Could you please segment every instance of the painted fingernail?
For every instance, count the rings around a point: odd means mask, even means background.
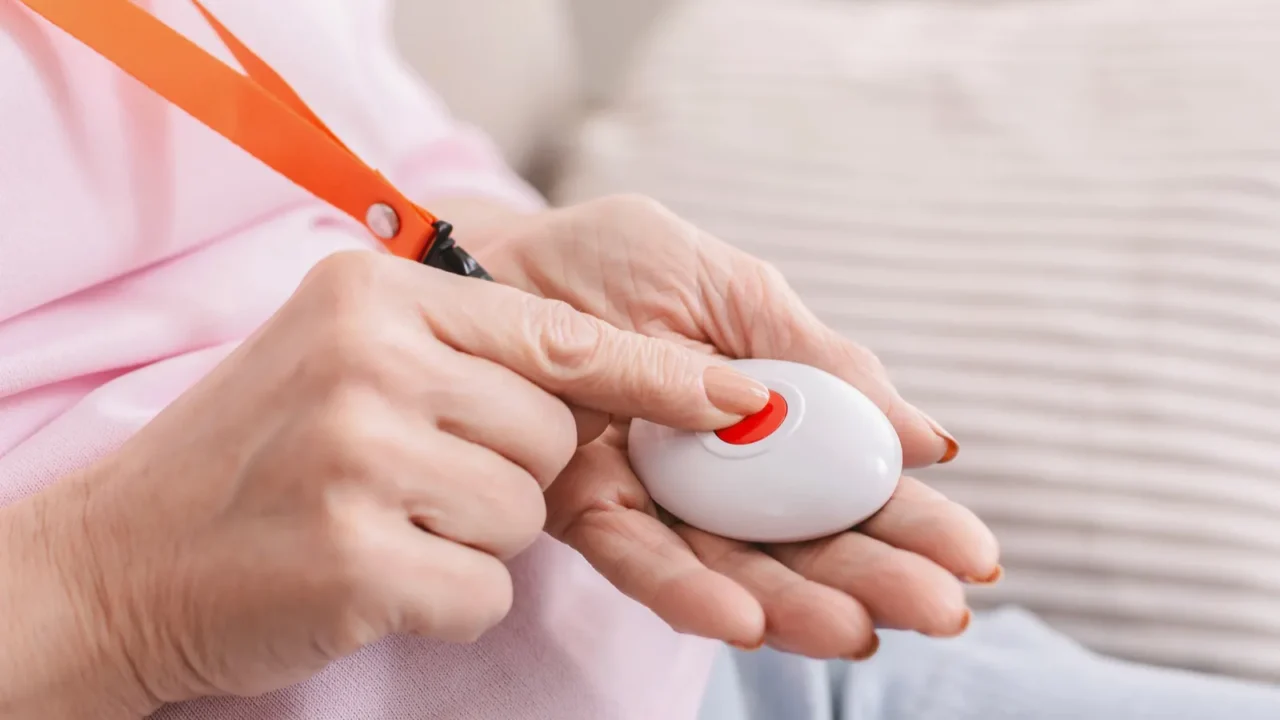
[[[955,637],[964,634],[968,629],[972,621],[972,610],[966,609],[961,621],[959,628],[955,633]]]
[[[763,409],[769,399],[769,391],[765,385],[726,366],[711,366],[704,371],[703,382],[708,401],[723,412],[735,415],[747,415],[755,413]]]
[[[753,652],[759,650],[764,644],[763,639],[752,645],[731,641],[728,644],[737,649],[747,652]]]
[[[920,414],[936,435],[937,434],[946,444],[946,449],[943,455],[938,461],[940,464],[951,462],[958,455],[960,448],[958,443],[952,435],[935,420],[927,414],[920,410]]]
[[[865,649],[857,653],[846,656],[845,659],[855,662],[865,661],[875,655],[878,651],[880,644],[880,640],[878,635],[873,635],[869,644]]]
[[[964,581],[969,584],[989,586],[997,584],[1004,576],[1003,566],[997,565],[991,574],[984,578],[964,578]]]

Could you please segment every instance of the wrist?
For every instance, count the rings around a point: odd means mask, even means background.
[[[74,476],[40,494],[0,510],[0,630],[3,646],[0,656],[0,717],[80,718],[87,717],[129,720],[144,717],[158,708],[132,669],[118,627],[113,626],[106,590],[86,521],[88,484],[86,479]]]

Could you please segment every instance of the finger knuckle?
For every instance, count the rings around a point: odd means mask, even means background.
[[[637,194],[620,194],[600,199],[584,217],[593,223],[595,231],[606,231],[611,234],[622,233],[630,237],[642,238],[659,237],[669,248],[681,247],[695,252],[712,239],[693,224],[685,220],[662,203],[650,197]]]
[[[336,656],[345,656],[374,643],[384,637],[386,631],[371,619],[387,614],[385,610],[379,613],[366,611],[360,604],[353,603],[342,607],[338,614],[337,619],[331,631],[333,647],[330,651]]]
[[[369,591],[365,586],[349,583],[340,588],[336,594],[329,588],[322,588],[328,625],[320,629],[325,643],[332,645],[327,650],[337,656],[344,656],[357,651],[383,638],[389,629],[385,621],[390,614],[384,599]]]
[[[535,474],[538,486],[544,490],[562,473],[578,450],[578,436],[577,423],[572,411],[566,406],[556,401],[559,406],[547,419],[548,431],[544,454],[545,467]]]
[[[320,594],[330,606],[333,614],[332,638],[342,653],[349,653],[381,639],[390,629],[389,618],[394,616],[386,578],[373,569],[381,566],[384,559],[373,547],[365,529],[352,522],[333,522],[330,531],[331,552],[326,565],[327,584],[322,585]]]
[[[534,354],[533,362],[546,376],[566,382],[579,378],[595,365],[602,349],[603,331],[600,321],[579,312],[566,302],[529,297],[526,301],[525,312],[527,332],[530,337],[529,348]]]
[[[519,433],[519,438],[504,440],[505,452],[513,465],[532,477],[531,483],[536,487],[545,488],[551,484],[564,468],[578,449],[578,428],[573,413],[559,398],[532,384],[522,380],[513,388],[496,388],[485,396],[485,405],[504,417],[490,419],[494,426],[507,429],[508,433]],[[455,431],[451,425],[441,425],[448,431]],[[461,394],[462,399],[473,397]]]
[[[509,558],[523,551],[537,538],[546,521],[546,503],[540,487],[532,475],[514,463],[505,460],[495,465],[476,466],[464,477],[456,478],[461,492],[469,495],[468,504],[486,509],[484,516],[467,515],[464,521],[469,524],[468,528],[455,528],[454,532],[476,539],[476,543],[504,558]]]
[[[533,477],[521,471],[513,471],[512,476],[497,489],[498,497],[485,498],[491,507],[499,508],[502,532],[505,538],[501,552],[504,557],[512,557],[524,551],[537,539],[546,522],[546,503],[540,487]]]
[[[497,558],[487,557],[466,581],[453,586],[462,592],[461,610],[450,635],[462,642],[474,642],[504,619],[512,608],[514,596],[513,581],[507,568]]]
[[[639,218],[656,218],[668,220],[676,217],[664,204],[649,196],[637,193],[620,193],[601,198],[595,202],[595,206],[605,217],[625,218],[632,220]]]
[[[839,343],[840,353],[853,370],[862,375],[874,378],[883,378],[887,376],[887,369],[877,354],[860,344],[841,338]]]
[[[753,264],[755,273],[758,277],[763,288],[770,289],[778,289],[789,288],[789,282],[783,271],[773,262],[760,259],[755,259]]]
[[[361,307],[366,304],[370,296],[382,286],[387,260],[376,253],[360,250],[335,252],[316,263],[306,275],[300,287],[300,294],[309,299],[325,303],[331,311],[341,311]]]
[[[325,385],[336,385],[353,380],[367,380],[389,367],[388,359],[403,350],[405,343],[396,323],[389,321],[381,306],[380,294],[385,284],[378,278],[385,272],[379,267],[381,259],[369,252],[350,251],[329,256],[315,266],[294,298],[300,298],[302,315],[296,345],[301,351],[294,378]]]
[[[743,314],[744,319],[754,317],[760,313],[770,313],[777,315],[779,311],[798,310],[802,307],[802,303],[794,294],[784,273],[777,265],[761,259],[743,255],[745,259],[743,272],[736,275],[730,282],[729,291],[725,294],[735,300]]]

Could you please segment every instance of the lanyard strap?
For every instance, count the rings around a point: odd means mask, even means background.
[[[191,0],[243,68],[243,76],[129,0],[20,0],[23,4],[93,50],[182,110],[309,192],[364,224],[393,254],[465,275],[489,277],[449,236],[451,227],[406,198],[381,174],[366,164],[339,140],[279,74],[241,42],[197,0]]]

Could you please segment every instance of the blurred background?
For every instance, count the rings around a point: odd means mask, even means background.
[[[514,165],[557,204],[625,190],[650,194],[712,232],[778,265],[823,318],[880,354],[905,395],[958,435],[964,448],[956,464],[921,475],[990,522],[1003,542],[1007,574],[1000,586],[975,594],[975,605],[1020,604],[1096,650],[1147,662],[1280,681],[1280,82],[1280,2],[1257,0],[401,0],[396,31],[406,56],[461,117],[489,131]]]

